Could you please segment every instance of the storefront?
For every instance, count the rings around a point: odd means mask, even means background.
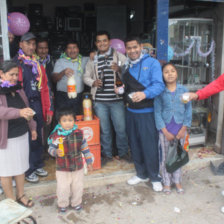
[[[0,49],[5,60],[9,58],[9,52],[7,34],[7,24],[6,13],[18,11],[27,15],[31,24],[31,31],[42,37],[46,37],[50,40],[51,54],[56,60],[62,51],[65,38],[69,36],[77,40],[80,45],[80,50],[83,55],[88,55],[90,50],[94,48],[94,35],[97,30],[105,29],[110,31],[112,38],[124,39],[127,35],[134,34],[142,37],[145,42],[152,44],[158,59],[165,61],[170,59],[177,65],[180,75],[179,79],[181,83],[187,85],[191,91],[195,91],[208,83],[223,73],[224,60],[223,47],[223,23],[224,19],[223,14],[224,5],[221,0],[217,1],[199,0],[184,1],[172,0],[118,0],[112,1],[106,0],[98,1],[94,0],[82,1],[78,0],[52,1],[34,0],[30,1],[24,0],[0,0],[1,4],[1,27],[0,46],[4,46]],[[224,145],[223,124],[224,105],[222,93],[208,101],[204,101],[194,107],[191,141],[191,145],[204,144],[208,140],[207,136],[217,136],[212,138],[212,143],[216,145],[219,152]],[[208,114],[213,115],[210,123],[206,122]]]

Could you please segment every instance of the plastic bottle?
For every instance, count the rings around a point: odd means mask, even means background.
[[[59,143],[58,147],[61,152],[61,156],[59,157],[63,157],[64,156],[64,152],[63,139],[61,136],[59,139]]]
[[[187,133],[184,144],[184,150],[188,152],[189,150],[189,134]]]
[[[77,97],[76,84],[75,78],[74,76],[70,76],[68,79],[67,84],[67,89],[68,97],[71,98],[75,98]]]
[[[104,74],[103,70],[102,70],[99,76],[99,78],[102,82],[102,86],[98,87],[98,91],[103,91],[104,89]]]
[[[84,95],[83,104],[84,120],[84,121],[88,121],[93,119],[92,106],[92,102],[90,98],[89,94],[86,94]]]

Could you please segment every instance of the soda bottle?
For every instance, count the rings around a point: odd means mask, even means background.
[[[63,157],[64,156],[64,152],[63,139],[61,136],[59,139],[59,143],[58,148],[59,148],[61,152],[61,156],[59,157]]]
[[[67,89],[68,97],[71,98],[76,98],[77,96],[76,87],[76,83],[75,78],[73,75],[69,77],[67,83]]]
[[[209,123],[210,123],[212,119],[212,115],[210,111],[208,114],[208,115],[207,119]]]
[[[118,88],[118,94],[121,95],[124,93],[124,89],[123,84],[117,72],[116,75],[116,83],[115,84]]]
[[[93,119],[92,106],[92,102],[90,98],[89,94],[86,94],[84,95],[83,104],[84,120],[84,121],[88,121]]]
[[[102,86],[98,87],[98,91],[103,91],[104,87],[104,74],[103,69],[100,73],[99,78],[102,82]]]

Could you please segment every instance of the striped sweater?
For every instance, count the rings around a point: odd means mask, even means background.
[[[83,167],[82,153],[83,153],[87,164],[91,164],[93,162],[93,158],[92,154],[91,154],[86,140],[83,136],[83,132],[81,130],[77,129],[70,134],[66,136],[58,135],[56,131],[48,138],[53,141],[52,142],[49,146],[48,153],[56,158],[56,170],[63,171],[76,171],[82,169]],[[63,138],[64,153],[64,157],[59,157],[57,154],[57,150],[60,136],[61,137]]]
[[[122,97],[121,97],[117,95],[116,94],[114,90],[115,81],[114,72],[111,67],[112,63],[114,62],[113,59],[113,49],[110,48],[109,55],[99,56],[97,62],[98,71],[98,75],[101,79],[103,82],[103,88],[97,88],[95,99],[96,101],[109,102],[113,101],[122,100]],[[102,77],[103,75],[103,79]]]

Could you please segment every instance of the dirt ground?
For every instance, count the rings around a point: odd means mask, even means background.
[[[34,212],[33,214],[36,219],[38,224],[61,224],[65,223],[90,224],[224,224],[224,215],[220,211],[221,206],[224,206],[224,197],[220,194],[224,187],[224,176],[215,176],[211,173],[209,167],[195,171],[188,171],[183,174],[183,184],[185,191],[185,195],[178,195],[174,188],[171,195],[164,195],[164,193],[159,193],[153,192],[150,183],[147,184],[143,183],[136,186],[128,186],[125,182],[120,184],[103,186],[85,189],[83,199],[83,209],[80,213],[69,209],[64,215],[57,213],[56,195],[46,195],[33,198],[35,202]]]

